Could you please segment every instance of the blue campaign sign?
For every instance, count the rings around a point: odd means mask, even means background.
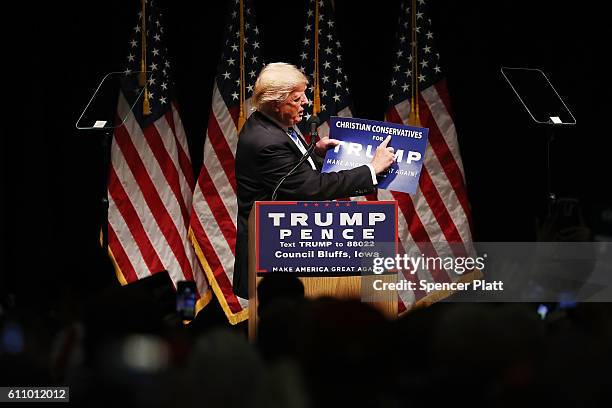
[[[330,128],[330,138],[339,140],[341,144],[335,148],[328,151],[325,157],[322,172],[330,172],[350,169],[371,162],[377,148],[387,136],[391,136],[391,140],[387,147],[394,147],[397,157],[396,161],[386,173],[378,176],[378,188],[414,194],[417,188],[426,149],[429,129],[387,122],[383,122],[356,118],[331,117],[329,122]]]
[[[257,273],[281,272],[314,275],[359,275],[372,273],[373,258],[386,258],[395,256],[397,252],[397,202],[391,201],[335,202],[322,201],[318,202],[255,202],[255,237],[256,243],[255,264]]]

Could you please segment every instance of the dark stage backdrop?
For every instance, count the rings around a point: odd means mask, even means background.
[[[578,119],[578,126],[558,131],[553,151],[555,188],[560,195],[580,198],[592,228],[603,228],[600,219],[601,209],[610,204],[610,152],[605,149],[610,115],[609,68],[602,62],[611,47],[605,41],[611,37],[599,2],[581,2],[571,7],[556,1],[507,0],[494,2],[431,0],[433,25],[447,79],[467,180],[468,193],[472,205],[476,241],[534,241],[536,219],[545,209],[545,131],[532,125],[498,72],[500,65],[538,67],[547,73]],[[69,286],[86,296],[115,281],[112,267],[98,246],[100,196],[105,186],[101,183],[103,164],[99,135],[74,130],[74,121],[104,73],[123,69],[129,36],[140,1],[85,1],[70,6],[55,2],[44,6],[22,5],[8,18],[3,37],[10,51],[3,56],[3,101],[10,114],[4,118],[1,141],[2,219],[1,295],[13,290],[43,305],[54,300]],[[168,46],[178,90],[178,101],[190,147],[195,173],[199,171],[216,66],[219,58],[227,1],[161,1],[166,15]],[[336,20],[354,102],[353,111],[357,117],[381,120],[385,111],[399,1],[362,2],[335,0]],[[297,62],[307,1],[268,0],[255,2],[266,60]]]

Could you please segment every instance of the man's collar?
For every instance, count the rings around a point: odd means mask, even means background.
[[[276,118],[273,117],[269,114],[264,111],[260,110],[258,110],[258,111],[285,132],[287,132],[289,128],[296,130],[295,126],[288,127],[279,122]],[[299,130],[298,133],[299,135]]]

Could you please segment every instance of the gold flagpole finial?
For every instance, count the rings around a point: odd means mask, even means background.
[[[149,95],[148,90],[145,86],[145,89],[143,95],[144,100],[143,101],[143,115],[146,116],[151,114],[151,112],[149,100]]]

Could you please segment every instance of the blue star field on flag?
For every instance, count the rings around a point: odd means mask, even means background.
[[[341,111],[349,106],[350,101],[348,84],[348,77],[343,67],[342,58],[342,48],[336,34],[333,10],[328,0],[318,0],[319,8],[318,30],[319,54],[319,74],[321,109],[319,115],[320,123],[326,122],[330,116],[336,115]],[[313,115],[314,99],[314,41],[315,19],[315,0],[310,0],[301,51],[299,55],[299,69],[309,78],[309,84],[306,93],[310,103],[305,107],[304,120],[300,124],[300,130],[304,133],[308,133],[308,119]]]
[[[416,11],[417,59],[417,73],[413,72],[412,37],[412,1],[402,1],[401,6],[401,13],[398,19],[398,24],[402,29],[396,35],[395,60],[392,70],[392,76],[389,87],[388,100],[389,106],[393,106],[402,101],[410,98],[413,77],[416,73],[419,90],[425,89],[443,78],[439,62],[439,53],[435,50],[434,35],[431,29],[431,19],[425,16],[429,16],[428,6],[425,0],[416,0]]]
[[[175,96],[175,85],[171,75],[171,65],[167,48],[164,43],[164,32],[163,15],[156,4],[157,0],[147,0],[145,12],[146,16],[145,26],[146,34],[146,74],[149,103],[151,114],[143,117],[142,100],[135,106],[134,113],[142,128],[157,120],[168,110]],[[124,71],[126,75],[123,85],[124,94],[131,106],[141,89],[136,83],[137,73],[141,71],[142,41],[142,11],[139,11],[137,24],[133,28],[128,45],[128,53]]]
[[[226,26],[225,41],[221,58],[217,68],[216,81],[225,103],[229,107],[240,103],[240,31],[239,0],[235,0],[230,6],[229,17]],[[244,0],[244,57],[245,101],[251,97],[256,79],[263,66],[263,61],[261,56],[260,31],[255,24],[255,12],[250,0]]]

